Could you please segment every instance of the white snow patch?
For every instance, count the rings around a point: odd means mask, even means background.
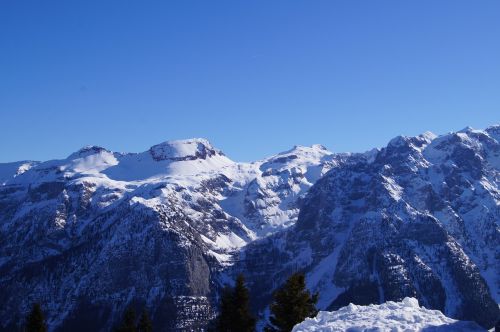
[[[220,248],[230,250],[239,248],[243,247],[246,243],[247,242],[235,234],[234,233],[230,233],[228,234],[219,234],[216,239],[215,242],[218,248]]]
[[[447,317],[438,310],[430,310],[420,306],[417,299],[408,297],[399,302],[395,302],[389,301],[383,304],[379,305],[360,306],[352,304],[333,312],[320,311],[315,318],[309,318],[294,327],[292,332],[306,332],[313,331],[320,332],[347,331],[351,332],[374,331],[408,332],[417,331],[438,331],[442,332],[451,331],[485,331],[474,322],[458,321]]]
[[[385,179],[383,184],[386,189],[394,200],[399,201],[401,198],[403,194],[403,188],[397,184],[395,180],[389,177],[383,176],[381,176]]]

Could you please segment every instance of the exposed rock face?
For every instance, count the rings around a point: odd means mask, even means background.
[[[243,252],[239,270],[248,271],[255,286],[255,307],[262,308],[269,298],[269,289],[276,288],[292,271],[301,270],[306,271],[310,289],[320,291],[320,308],[334,309],[352,302],[360,304],[379,303],[389,300],[400,300],[407,296],[416,297],[427,307],[441,310],[451,317],[475,321],[486,327],[491,327],[498,318],[499,285],[500,215],[500,145],[497,140],[498,126],[483,131],[467,130],[439,137],[427,134],[416,137],[399,137],[391,141],[387,147],[368,157],[352,156],[334,168],[311,188],[304,201],[295,227],[249,245]]]
[[[18,219],[13,214],[12,218],[18,231],[9,236],[2,236],[2,257],[10,257],[2,266],[1,274],[3,314],[13,313],[6,308],[18,308],[20,314],[27,310],[30,302],[41,301],[49,314],[51,325],[65,327],[66,323],[78,330],[111,328],[110,324],[119,319],[120,308],[129,303],[140,305],[146,304],[152,308],[161,308],[162,302],[171,302],[175,305],[181,305],[187,297],[200,297],[206,299],[210,294],[210,265],[215,259],[207,254],[208,250],[187,223],[190,219],[172,204],[166,204],[159,208],[145,209],[140,204],[125,200],[106,210],[92,207],[90,200],[95,186],[84,185],[72,187],[53,182],[43,184],[30,195],[29,205],[35,205],[41,201],[54,200],[53,204],[34,208]],[[169,317],[176,317],[175,308],[163,313]],[[12,202],[13,206],[2,210],[20,211],[14,207],[22,202]],[[87,311],[93,312],[98,317],[89,320]],[[188,323],[172,320],[171,326]],[[21,321],[21,317],[14,315],[12,323]],[[81,318],[79,308],[85,306]]]

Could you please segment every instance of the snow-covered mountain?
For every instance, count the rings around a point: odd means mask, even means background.
[[[454,332],[458,331],[465,332],[477,332],[485,330],[475,323],[470,321],[458,321],[444,316],[440,311],[427,309],[423,307],[420,307],[417,299],[408,297],[399,302],[389,301],[380,305],[361,306],[352,304],[333,312],[320,312],[315,318],[309,318],[294,327],[292,332],[333,332],[356,331],[362,332],[367,331],[415,332],[421,331],[436,332]]]
[[[294,270],[306,271],[310,288],[321,292],[319,305],[322,309],[337,308],[350,302],[362,304],[416,297],[427,307],[441,310],[451,317],[474,320],[489,327],[498,315],[499,290],[500,148],[500,126],[480,131],[469,129],[438,137],[429,133],[416,137],[397,137],[387,147],[362,154],[333,154],[320,145],[301,146],[260,161],[249,163],[234,162],[204,139],[169,141],[154,146],[142,153],[118,153],[94,146],[85,147],[62,160],[0,164],[0,311],[1,330],[13,330],[34,301],[39,301],[46,310],[51,328],[57,330],[109,330],[127,306],[148,307],[156,324],[171,330],[196,330],[212,317],[218,288],[237,272],[244,272],[251,281],[255,308],[263,310],[268,303],[270,293]]]
[[[253,283],[256,307],[262,309],[269,300],[269,291],[280,285],[291,272],[298,270],[305,271],[310,289],[320,292],[319,305],[320,309],[334,309],[352,302],[358,304],[381,303],[388,300],[400,300],[406,296],[415,297],[426,307],[440,310],[450,317],[466,320],[473,320],[489,328],[499,318],[500,248],[500,125],[482,131],[469,128],[439,137],[429,133],[414,137],[396,137],[384,148],[366,155],[353,155],[337,165],[310,189],[304,201],[295,227],[250,244],[242,252],[238,269],[245,271]]]
[[[50,325],[67,329],[108,329],[119,318],[126,305],[149,306],[158,325],[179,328],[196,328],[212,315],[211,303],[219,278],[219,271],[231,263],[233,253],[251,241],[292,225],[297,218],[300,200],[314,182],[336,164],[337,157],[321,146],[297,147],[267,159],[252,163],[235,163],[202,138],[182,141],[170,141],[153,146],[146,152],[134,154],[115,153],[96,146],[85,147],[65,159],[45,162],[25,162],[0,165],[2,184],[0,188],[0,283],[2,287],[0,316],[7,329],[18,323],[33,301],[40,301],[46,307]]]

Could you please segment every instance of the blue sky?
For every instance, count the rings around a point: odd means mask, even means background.
[[[43,160],[65,157],[82,146],[94,143],[115,151],[140,152],[154,144],[170,139],[205,137],[234,160],[254,160],[285,150],[296,144],[307,145],[321,143],[333,151],[362,151],[385,144],[397,134],[414,135],[429,130],[440,134],[469,126],[480,128],[500,122],[500,0],[403,1],[366,0],[324,1],[218,1],[26,1],[6,0],[0,3],[0,162],[28,159]]]

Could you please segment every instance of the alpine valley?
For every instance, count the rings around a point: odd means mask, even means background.
[[[386,147],[363,153],[331,153],[321,145],[299,146],[266,159],[250,163],[234,162],[204,139],[169,141],[153,146],[143,153],[118,153],[96,146],[85,147],[65,159],[42,162],[28,161],[0,164],[0,330],[16,331],[34,302],[40,302],[46,313],[50,331],[109,331],[116,325],[127,307],[148,308],[157,330],[178,331],[201,331],[216,314],[219,290],[239,273],[244,273],[251,291],[252,307],[264,324],[272,292],[293,272],[304,271],[310,291],[319,293],[318,309],[335,310],[352,302],[359,305],[376,304],[412,297],[427,309],[437,309],[453,319],[472,320],[486,328],[492,327],[499,318],[500,288],[500,128],[497,124],[484,130],[466,129],[440,136],[429,133],[414,137],[395,137]]]

